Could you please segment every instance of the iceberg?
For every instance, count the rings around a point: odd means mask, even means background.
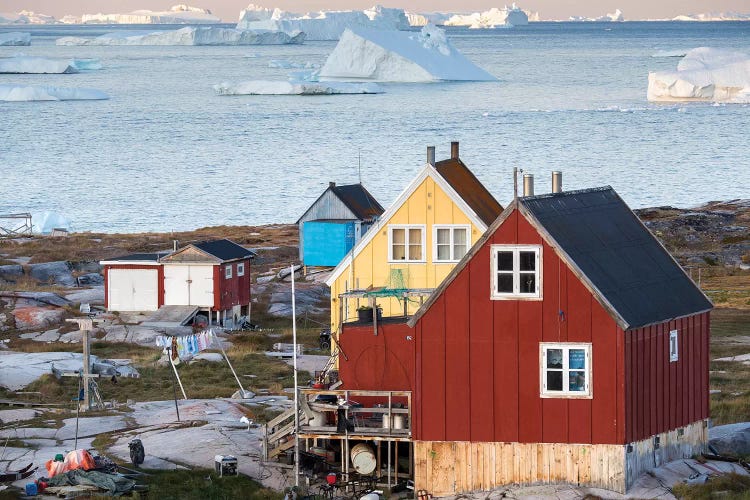
[[[650,72],[648,78],[648,86],[647,97],[649,101],[704,101],[746,103],[750,102],[750,55],[744,53],[705,47],[700,47],[688,51],[684,58],[679,62],[676,71]]]
[[[568,21],[579,22],[620,22],[624,21],[623,15],[620,9],[616,9],[615,13],[609,13],[603,16],[595,18],[590,18],[579,16],[571,16]]]
[[[241,30],[228,28],[206,27],[186,27],[177,30],[169,31],[124,31],[108,33],[94,38],[77,37],[73,36],[61,37],[56,40],[56,45],[95,45],[99,46],[120,45],[174,45],[197,46],[211,46],[224,45],[228,46],[302,44],[305,39],[305,34],[300,32],[292,33],[264,30]]]
[[[42,14],[38,14],[32,11],[21,10],[23,11],[16,13],[0,13],[0,24],[52,24],[56,22],[54,17],[52,16]]]
[[[75,73],[79,72],[73,60],[53,59],[36,56],[27,56],[19,55],[10,58],[0,59],[0,74],[6,74],[10,73],[15,74],[52,74]]]
[[[81,18],[81,24],[216,24],[221,22],[220,18],[211,14],[210,10],[193,7],[183,4],[179,4],[171,7],[168,11],[161,11],[139,10],[129,13],[104,14],[100,13],[96,14],[84,14]]]
[[[55,229],[64,229],[68,232],[71,228],[71,221],[61,214],[50,211],[43,211],[45,212],[32,214],[32,231],[41,234],[49,234]]]
[[[439,12],[425,13],[419,13],[405,12],[410,26],[415,27],[422,27],[428,24],[443,25],[453,14]]]
[[[684,15],[680,15],[673,18],[672,21],[696,21],[700,22],[715,21],[746,21],[750,20],[750,14],[746,14],[733,12],[723,12],[719,13],[707,13]]]
[[[386,8],[379,5],[362,11],[323,11],[301,14],[286,12],[279,9],[272,10],[250,4],[247,8],[241,11],[237,29],[262,29],[289,32],[301,31],[305,33],[307,40],[338,40],[347,27],[362,27],[371,29],[390,30],[403,30],[409,28],[409,22],[403,9]]]
[[[420,33],[396,32],[389,32],[359,28],[353,29],[348,28],[320,71],[320,80],[364,79],[374,81],[395,82],[470,81],[496,81],[495,77],[475,65],[455,49],[448,41],[443,30],[432,25],[426,25]]]
[[[465,15],[456,14],[447,19],[443,24],[447,26],[467,26],[473,29],[481,29],[494,28],[500,26],[510,27],[528,24],[528,18],[527,14],[513,3],[510,7],[506,6],[501,9],[493,8],[484,12]]]
[[[31,34],[24,32],[9,32],[7,33],[0,33],[0,46],[31,46]]]
[[[108,95],[98,90],[81,88],[66,88],[46,86],[16,85],[12,84],[0,84],[0,101],[52,101],[75,100],[100,100],[109,99]]]
[[[235,84],[224,82],[213,87],[217,95],[323,95],[346,94],[375,94],[383,92],[382,88],[374,83],[323,82],[307,81],[267,81],[258,80],[242,82]]]

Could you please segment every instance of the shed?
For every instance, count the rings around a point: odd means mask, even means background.
[[[344,324],[340,344],[348,359],[338,361],[344,388],[362,390],[383,387],[412,391],[415,489],[424,489],[436,495],[450,495],[512,483],[563,482],[602,487],[624,492],[641,474],[665,462],[702,452],[707,441],[710,311],[713,305],[611,187],[607,187],[520,198],[514,201],[489,228],[411,319],[398,323],[383,322],[375,337],[371,328]]]
[[[112,311],[156,311],[163,303],[163,269],[158,261],[166,253],[136,253],[102,261],[105,284],[105,308]]]
[[[249,314],[250,302],[250,260],[255,257],[255,253],[227,239],[221,239],[190,244],[160,259],[163,268],[164,284],[164,305],[194,305],[215,316],[217,323],[224,324],[227,319],[234,320],[240,316]]]
[[[374,222],[385,211],[375,198],[360,184],[338,186],[332,181],[328,187],[298,220],[300,240],[300,258],[305,266],[336,266]]]

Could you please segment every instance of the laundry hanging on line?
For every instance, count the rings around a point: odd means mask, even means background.
[[[210,348],[213,342],[214,334],[212,330],[208,330],[195,334],[179,336],[158,335],[155,340],[157,346],[169,349],[173,360],[183,358],[192,357],[204,350]]]

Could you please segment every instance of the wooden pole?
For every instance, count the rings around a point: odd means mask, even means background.
[[[83,359],[84,399],[84,411],[88,411],[90,408],[90,384],[91,382],[89,377],[90,373],[90,342],[89,331],[82,326]]]
[[[291,268],[291,275],[292,293],[291,297],[292,301],[293,335],[293,358],[294,380],[294,394],[295,438],[295,486],[299,488],[299,477],[300,473],[299,466],[299,400],[297,354],[296,310],[295,285],[295,275],[294,264],[292,263]]]
[[[226,353],[220,340],[215,334],[214,335],[212,330],[210,333],[215,341],[219,345],[220,349],[234,376],[240,388],[241,394],[241,398],[245,399],[245,391]]]
[[[179,384],[184,399],[186,400],[188,399],[186,396],[184,389],[173,361],[172,358],[172,352],[171,347],[167,347],[169,360],[174,372],[174,374]]]

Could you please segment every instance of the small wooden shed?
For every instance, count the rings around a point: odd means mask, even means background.
[[[215,317],[217,323],[224,324],[228,318],[235,320],[241,315],[248,315],[250,306],[250,260],[255,257],[255,253],[227,239],[221,239],[190,244],[160,259],[163,268],[164,284],[164,305],[195,305]]]
[[[384,212],[383,208],[365,188],[362,184],[344,185],[338,186],[332,181],[328,187],[297,221],[299,228],[300,260],[307,266],[318,266],[335,267],[367,231],[374,221]]]
[[[347,359],[338,359],[343,388],[412,390],[415,487],[442,496],[489,489],[511,483],[566,482],[626,491],[640,474],[668,461],[702,452],[707,439],[710,314],[712,304],[611,187],[518,198],[498,218],[411,319],[400,322],[383,322],[374,336],[372,325],[344,324],[340,345]]]
[[[106,310],[127,312],[138,311],[156,311],[163,303],[163,268],[159,262],[160,258],[167,254],[151,253],[139,253],[122,256],[101,262],[105,284],[105,306]]]

